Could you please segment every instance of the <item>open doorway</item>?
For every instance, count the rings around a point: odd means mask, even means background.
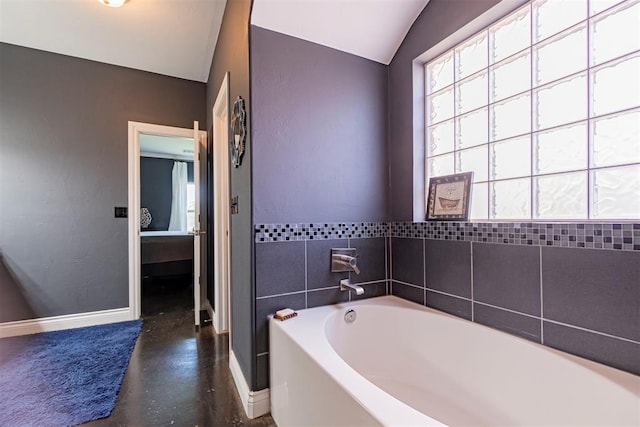
[[[137,319],[143,314],[155,314],[167,310],[193,309],[195,326],[200,326],[200,311],[203,307],[200,280],[201,253],[200,246],[200,185],[200,153],[206,138],[206,132],[198,130],[198,122],[194,122],[194,129],[179,128],[143,123],[129,122],[129,295],[132,318]]]
[[[140,228],[141,282],[141,316],[146,316],[176,311],[184,311],[194,307],[193,278],[193,258],[194,254],[193,233],[195,221],[194,140],[190,138],[163,136],[141,133],[140,138],[140,207],[141,215]]]

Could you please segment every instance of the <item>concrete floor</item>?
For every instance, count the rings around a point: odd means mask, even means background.
[[[232,379],[228,363],[228,335],[215,335],[211,324],[207,323],[196,332],[193,325],[192,290],[187,281],[157,281],[148,287],[144,284],[142,306],[144,323],[121,387],[115,408],[110,417],[84,424],[84,426],[235,426],[276,426],[269,414],[251,421],[246,417]]]

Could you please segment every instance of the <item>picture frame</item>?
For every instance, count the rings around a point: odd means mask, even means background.
[[[462,173],[430,178],[428,190],[426,221],[465,221],[469,219],[470,208],[473,177],[473,172]]]

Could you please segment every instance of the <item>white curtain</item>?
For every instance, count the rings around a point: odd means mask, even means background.
[[[168,231],[187,231],[187,163],[175,161],[172,172],[172,199],[171,212]]]

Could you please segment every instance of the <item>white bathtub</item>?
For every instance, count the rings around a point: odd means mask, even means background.
[[[539,426],[640,425],[640,377],[546,347],[391,296],[299,311],[298,317],[286,321],[270,320],[271,413],[278,426],[425,426],[438,425],[493,426],[522,425]],[[358,316],[353,324],[345,322],[344,313],[353,308]]]

